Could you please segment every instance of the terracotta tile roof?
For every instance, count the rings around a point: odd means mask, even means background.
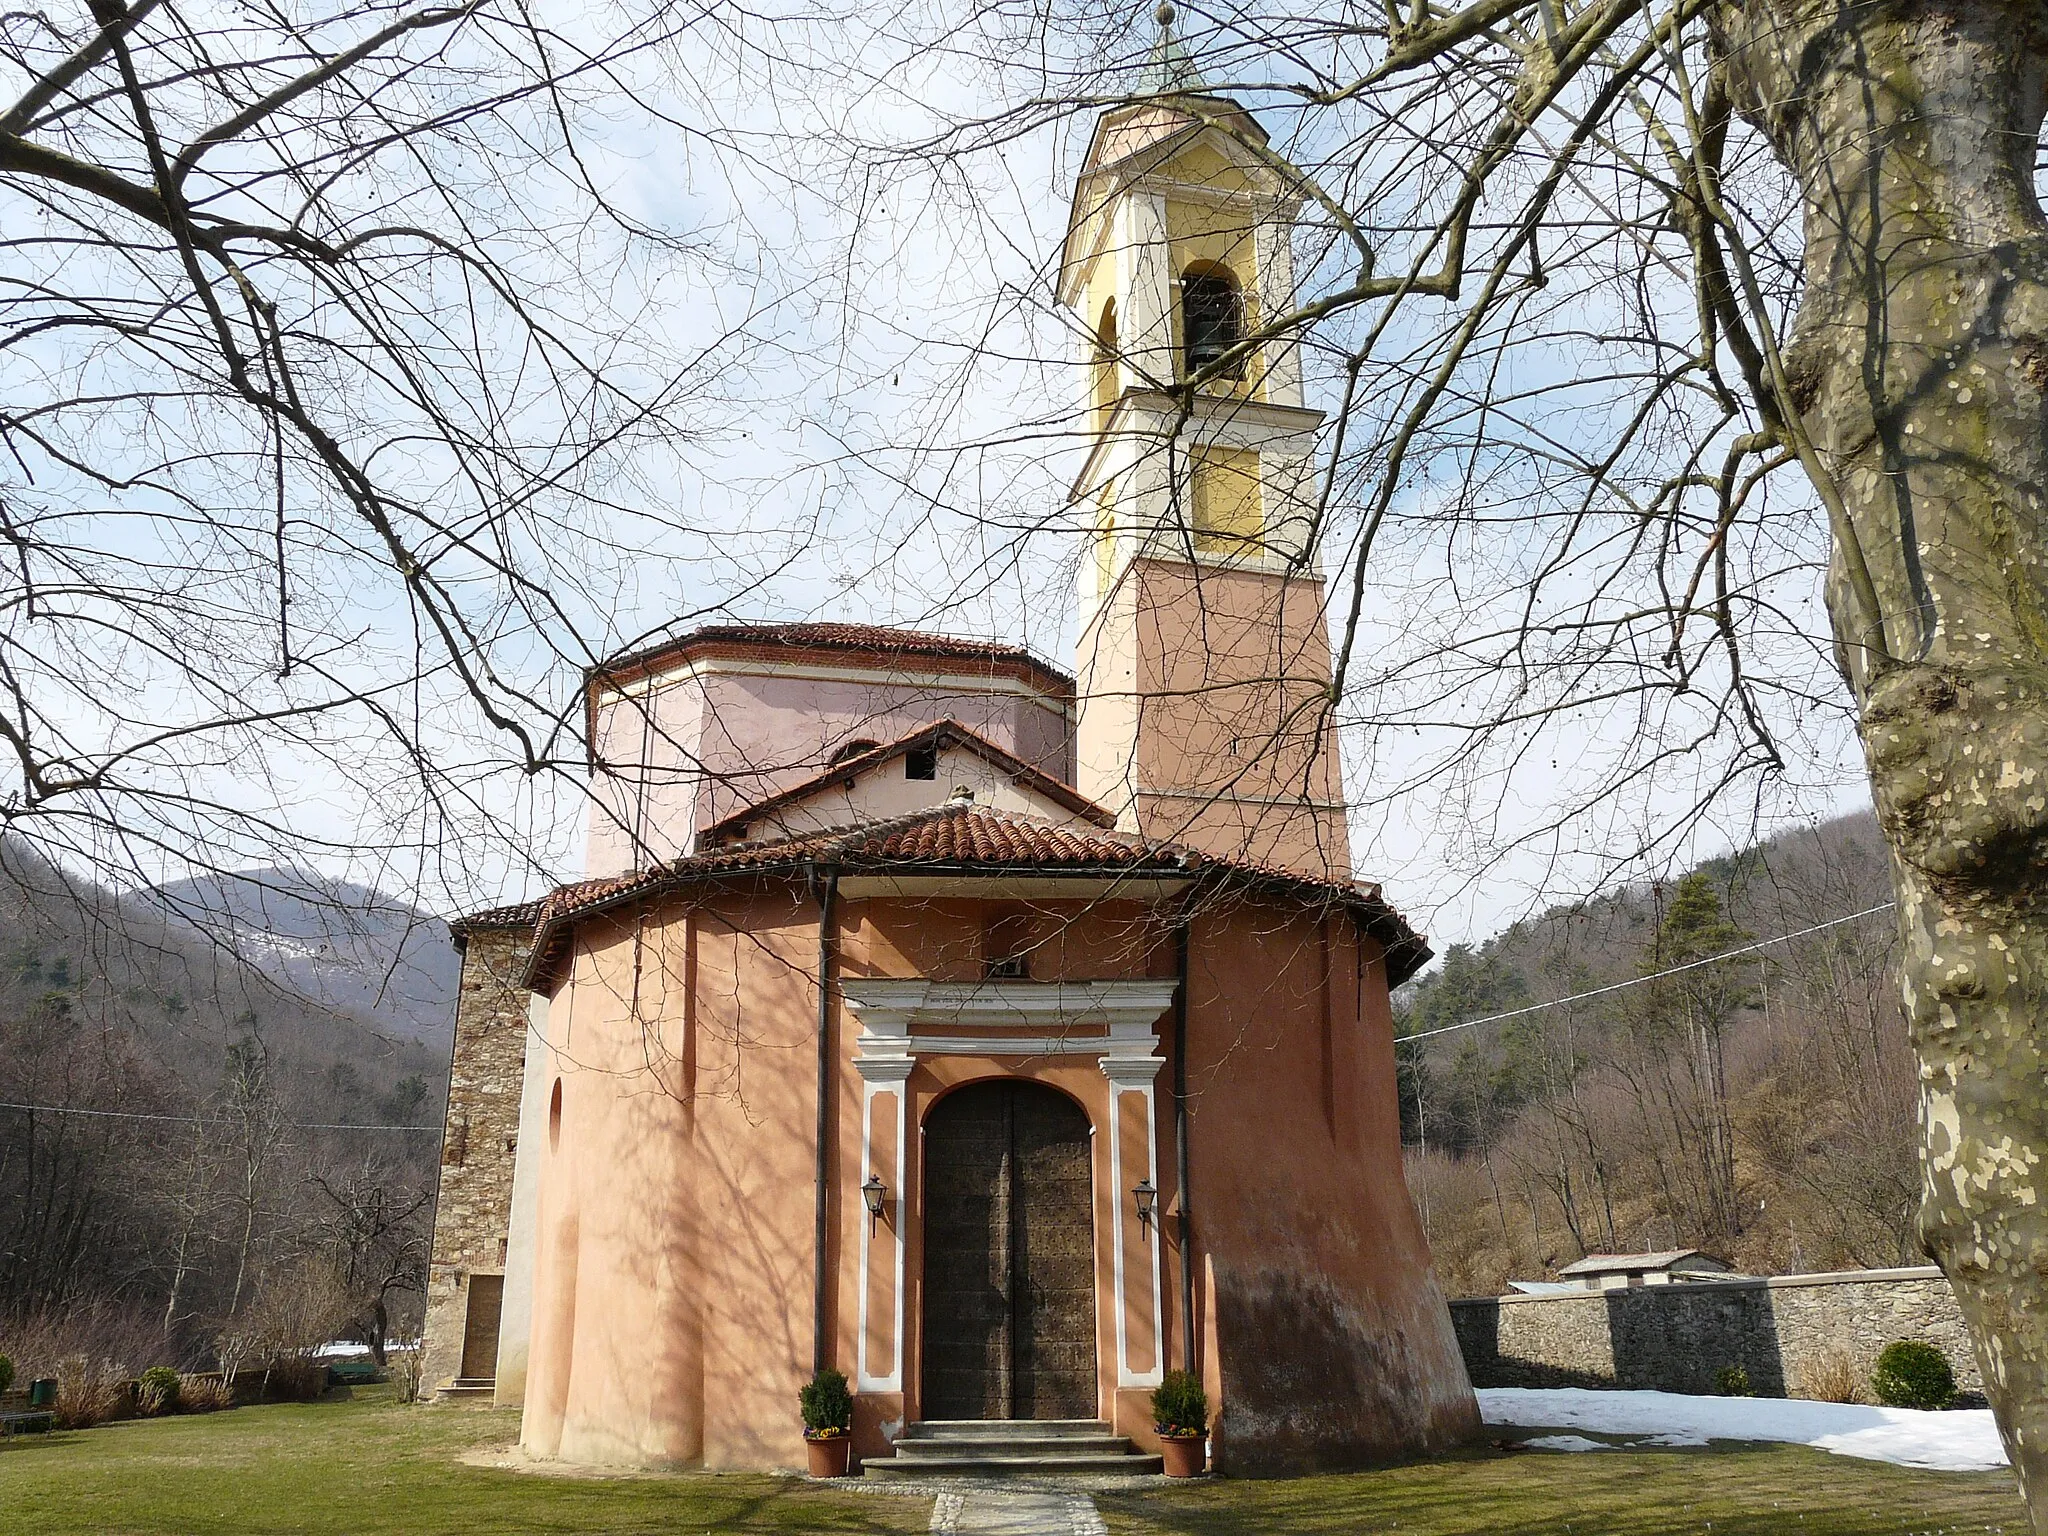
[[[702,626],[672,640],[611,658],[590,670],[590,679],[621,683],[689,659],[718,655],[793,662],[807,653],[821,653],[841,662],[901,667],[907,657],[966,664],[974,670],[1020,677],[1054,698],[1072,699],[1075,680],[1021,647],[997,642],[875,625],[800,622],[773,624],[726,624]]]
[[[544,900],[527,981],[537,985],[565,950],[575,922],[605,908],[696,881],[749,873],[790,872],[818,865],[841,871],[890,869],[908,873],[1012,874],[1034,872],[1145,875],[1192,874],[1220,885],[1249,887],[1319,905],[1339,905],[1359,913],[1386,951],[1390,985],[1404,981],[1431,958],[1427,942],[1381,899],[1380,887],[1322,881],[1255,864],[1225,860],[1174,844],[1151,844],[1119,832],[1057,824],[958,798],[887,820],[729,846],[687,856],[642,872],[564,886]]]
[[[544,898],[524,902],[476,910],[451,920],[449,924],[451,931],[459,935],[479,929],[533,927],[538,921],[545,902]]]
[[[926,726],[902,738],[837,761],[823,771],[781,792],[740,808],[701,829],[700,841],[718,841],[728,834],[835,783],[860,774],[921,747],[962,746],[1009,775],[1012,780],[1100,827],[1114,827],[1115,815],[1060,780],[1027,763],[957,720],[947,719]]]

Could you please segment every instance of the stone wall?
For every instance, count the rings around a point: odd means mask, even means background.
[[[1474,1386],[1584,1386],[1712,1393],[1721,1369],[1740,1364],[1759,1396],[1806,1396],[1815,1367],[1843,1359],[1865,1383],[1880,1350],[1895,1339],[1919,1339],[1935,1344],[1947,1356],[1962,1392],[1981,1391],[1976,1361],[1950,1286],[1938,1269],[1930,1267],[1654,1285],[1567,1295],[1511,1296],[1454,1301],[1450,1308]]]
[[[519,984],[534,928],[529,908],[481,914],[457,926],[458,941],[464,945],[425,1320],[423,1382],[431,1390],[460,1374],[471,1275],[504,1272],[526,1041],[527,994]]]

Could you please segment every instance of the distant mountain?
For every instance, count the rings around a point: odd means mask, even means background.
[[[229,947],[243,961],[301,998],[362,1019],[392,1036],[444,1047],[450,1041],[460,962],[444,921],[375,889],[290,868],[263,868],[177,881],[159,888],[154,896],[196,928]]]

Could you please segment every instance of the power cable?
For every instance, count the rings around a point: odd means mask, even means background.
[[[1823,922],[1801,930],[1760,940],[1707,957],[1642,976],[1518,1009],[1397,1037],[1400,1042],[1417,1041],[1533,1014],[1570,1003],[1603,996],[1804,937],[1894,909],[1897,903],[1890,901],[1863,911]]]
[[[12,1110],[36,1113],[64,1114],[77,1116],[191,1124],[203,1123],[207,1117],[110,1111],[70,1107],[0,1102],[0,1110]],[[367,1131],[405,1133],[439,1132],[444,1128],[440,1125],[406,1126],[379,1124],[356,1124],[281,1122],[286,1128],[314,1130]]]

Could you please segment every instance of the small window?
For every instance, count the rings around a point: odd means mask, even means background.
[[[444,1166],[461,1167],[466,1160],[469,1125],[466,1117],[456,1120],[449,1128],[443,1149],[442,1162]]]
[[[559,1077],[553,1085],[550,1102],[549,1115],[549,1144],[551,1152],[558,1148],[561,1127],[563,1087]]]
[[[1027,980],[1030,974],[1028,961],[1033,935],[1029,913],[1014,911],[996,913],[987,923],[983,935],[983,976],[989,980]]]
[[[913,748],[905,755],[905,776],[907,780],[920,781],[933,781],[937,779],[938,751],[936,747]]]
[[[1215,364],[1244,340],[1244,316],[1241,292],[1235,280],[1224,269],[1209,269],[1185,273],[1181,285],[1186,370],[1190,378]],[[1240,380],[1244,375],[1244,358],[1240,354],[1220,376]]]

